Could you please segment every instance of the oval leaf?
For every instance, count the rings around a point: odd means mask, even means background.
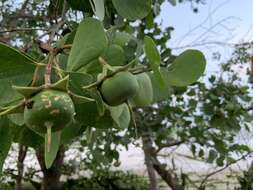
[[[112,0],[114,6],[117,11],[121,16],[130,20],[132,20],[141,19],[147,16],[151,10],[151,0]]]
[[[102,56],[109,65],[114,66],[120,66],[124,65],[125,62],[124,51],[122,47],[118,45],[114,44],[112,44],[112,45],[108,47],[105,51],[103,56]]]
[[[169,68],[169,70],[164,70],[163,75],[166,81],[169,85],[178,86],[186,86],[193,83],[197,81],[202,74],[204,73],[206,64],[206,60],[204,56],[201,51],[195,50],[186,50],[186,51],[179,55],[172,64]]]
[[[160,71],[161,57],[159,52],[157,48],[156,49],[156,45],[152,38],[148,36],[145,36],[144,41],[144,50],[150,65],[150,66],[154,73],[154,75],[156,79],[159,83],[160,86],[164,86],[165,84],[164,80]]]
[[[104,31],[104,29],[100,21],[96,19],[92,18],[85,18],[80,24],[77,30],[74,40],[73,45],[71,49],[68,61],[67,68],[68,71],[76,71],[84,66],[90,62],[94,59],[98,58],[107,46],[107,40],[106,35]]]
[[[11,128],[8,119],[4,117],[0,117],[0,140],[1,138],[0,145],[0,173],[2,172],[2,168],[5,160],[9,151],[12,141],[12,137]]]
[[[0,43],[0,84],[1,82],[0,89],[1,94],[0,97],[0,105],[5,105],[22,97],[21,95],[12,88],[12,85],[17,85],[24,86],[28,85],[32,78],[35,67],[35,61],[33,60],[29,57],[13,48],[10,47],[2,43]]]
[[[61,144],[66,144],[70,143],[72,139],[73,139],[79,135],[81,135],[83,130],[81,130],[81,126],[79,122],[73,121],[67,125],[62,131],[61,138]]]
[[[43,143],[44,141],[43,137],[34,132],[24,125],[20,126],[16,125],[13,125],[13,141],[29,147],[36,148],[40,147]],[[13,120],[12,121],[13,123]]]
[[[129,126],[131,119],[130,112],[128,106],[124,103],[125,104],[120,104],[122,105],[111,107],[110,105],[109,109],[111,113],[111,115],[114,121],[117,126],[118,127],[124,129],[125,129]]]

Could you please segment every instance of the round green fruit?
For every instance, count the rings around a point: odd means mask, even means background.
[[[136,77],[139,87],[138,91],[135,96],[130,99],[130,102],[135,106],[145,106],[151,104],[153,99],[153,90],[152,83],[150,77],[145,73],[141,73],[143,74],[136,75]]]
[[[106,79],[102,84],[100,90],[103,97],[103,98],[108,105],[115,106],[119,105],[123,103],[136,94],[138,90],[138,83],[134,75],[129,72],[125,71],[116,74],[111,77]]]
[[[27,104],[24,111],[24,120],[26,125],[34,131],[40,134],[44,134],[47,133],[47,128],[51,128],[52,132],[60,130],[66,126],[67,124],[71,122],[74,116],[75,112],[74,105],[71,98],[66,92],[55,90],[48,89],[40,92],[28,100]]]

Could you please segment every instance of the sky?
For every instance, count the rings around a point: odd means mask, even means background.
[[[218,64],[211,59],[214,52],[218,51],[222,54],[221,61],[227,60],[232,53],[232,49],[229,43],[247,42],[253,40],[253,0],[206,0],[206,4],[198,6],[198,13],[194,13],[191,9],[190,3],[180,3],[174,7],[169,3],[164,3],[162,6],[161,16],[156,21],[162,23],[162,27],[172,26],[176,29],[172,32],[172,37],[168,44],[170,48],[174,49],[174,51],[179,53],[190,47],[201,50],[204,52],[209,63],[207,67],[207,71],[214,72],[218,69],[215,64]],[[206,45],[199,45],[204,43]]]

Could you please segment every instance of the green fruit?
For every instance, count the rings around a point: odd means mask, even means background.
[[[137,75],[136,76],[136,77],[139,87],[137,94],[133,97],[130,99],[131,103],[136,106],[145,106],[151,104],[153,99],[153,91],[151,79],[149,78],[148,74],[144,73],[141,74]]]
[[[34,131],[40,134],[46,134],[48,128],[54,132],[60,130],[72,121],[75,112],[74,107],[72,100],[69,95],[65,92],[61,91],[48,89],[40,92],[34,96],[30,99],[29,99],[24,111],[24,120],[26,125]]]
[[[134,75],[129,72],[125,71],[124,72],[120,72],[107,79],[102,83],[101,88],[101,93],[103,98],[108,105],[115,106],[119,105],[123,103],[136,94],[138,90],[138,83]]]

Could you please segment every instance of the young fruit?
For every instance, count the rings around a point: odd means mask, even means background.
[[[134,75],[129,72],[125,71],[122,71],[105,80],[102,84],[100,90],[103,98],[108,105],[115,106],[119,105],[123,103],[136,94],[138,90],[138,83]]]
[[[145,106],[150,104],[151,102],[152,104],[153,96],[153,91],[151,79],[149,78],[148,74],[144,73],[138,75],[136,75],[136,78],[138,82],[139,87],[138,91],[136,95],[130,99],[130,102],[135,106]]]
[[[34,96],[30,99],[29,99],[24,111],[24,120],[26,125],[30,128],[36,132],[40,134],[44,134],[48,132],[48,128],[52,132],[60,130],[70,122],[72,121],[75,112],[74,107],[72,100],[69,95],[65,92],[61,91],[48,89],[49,90],[44,90],[40,92]]]

